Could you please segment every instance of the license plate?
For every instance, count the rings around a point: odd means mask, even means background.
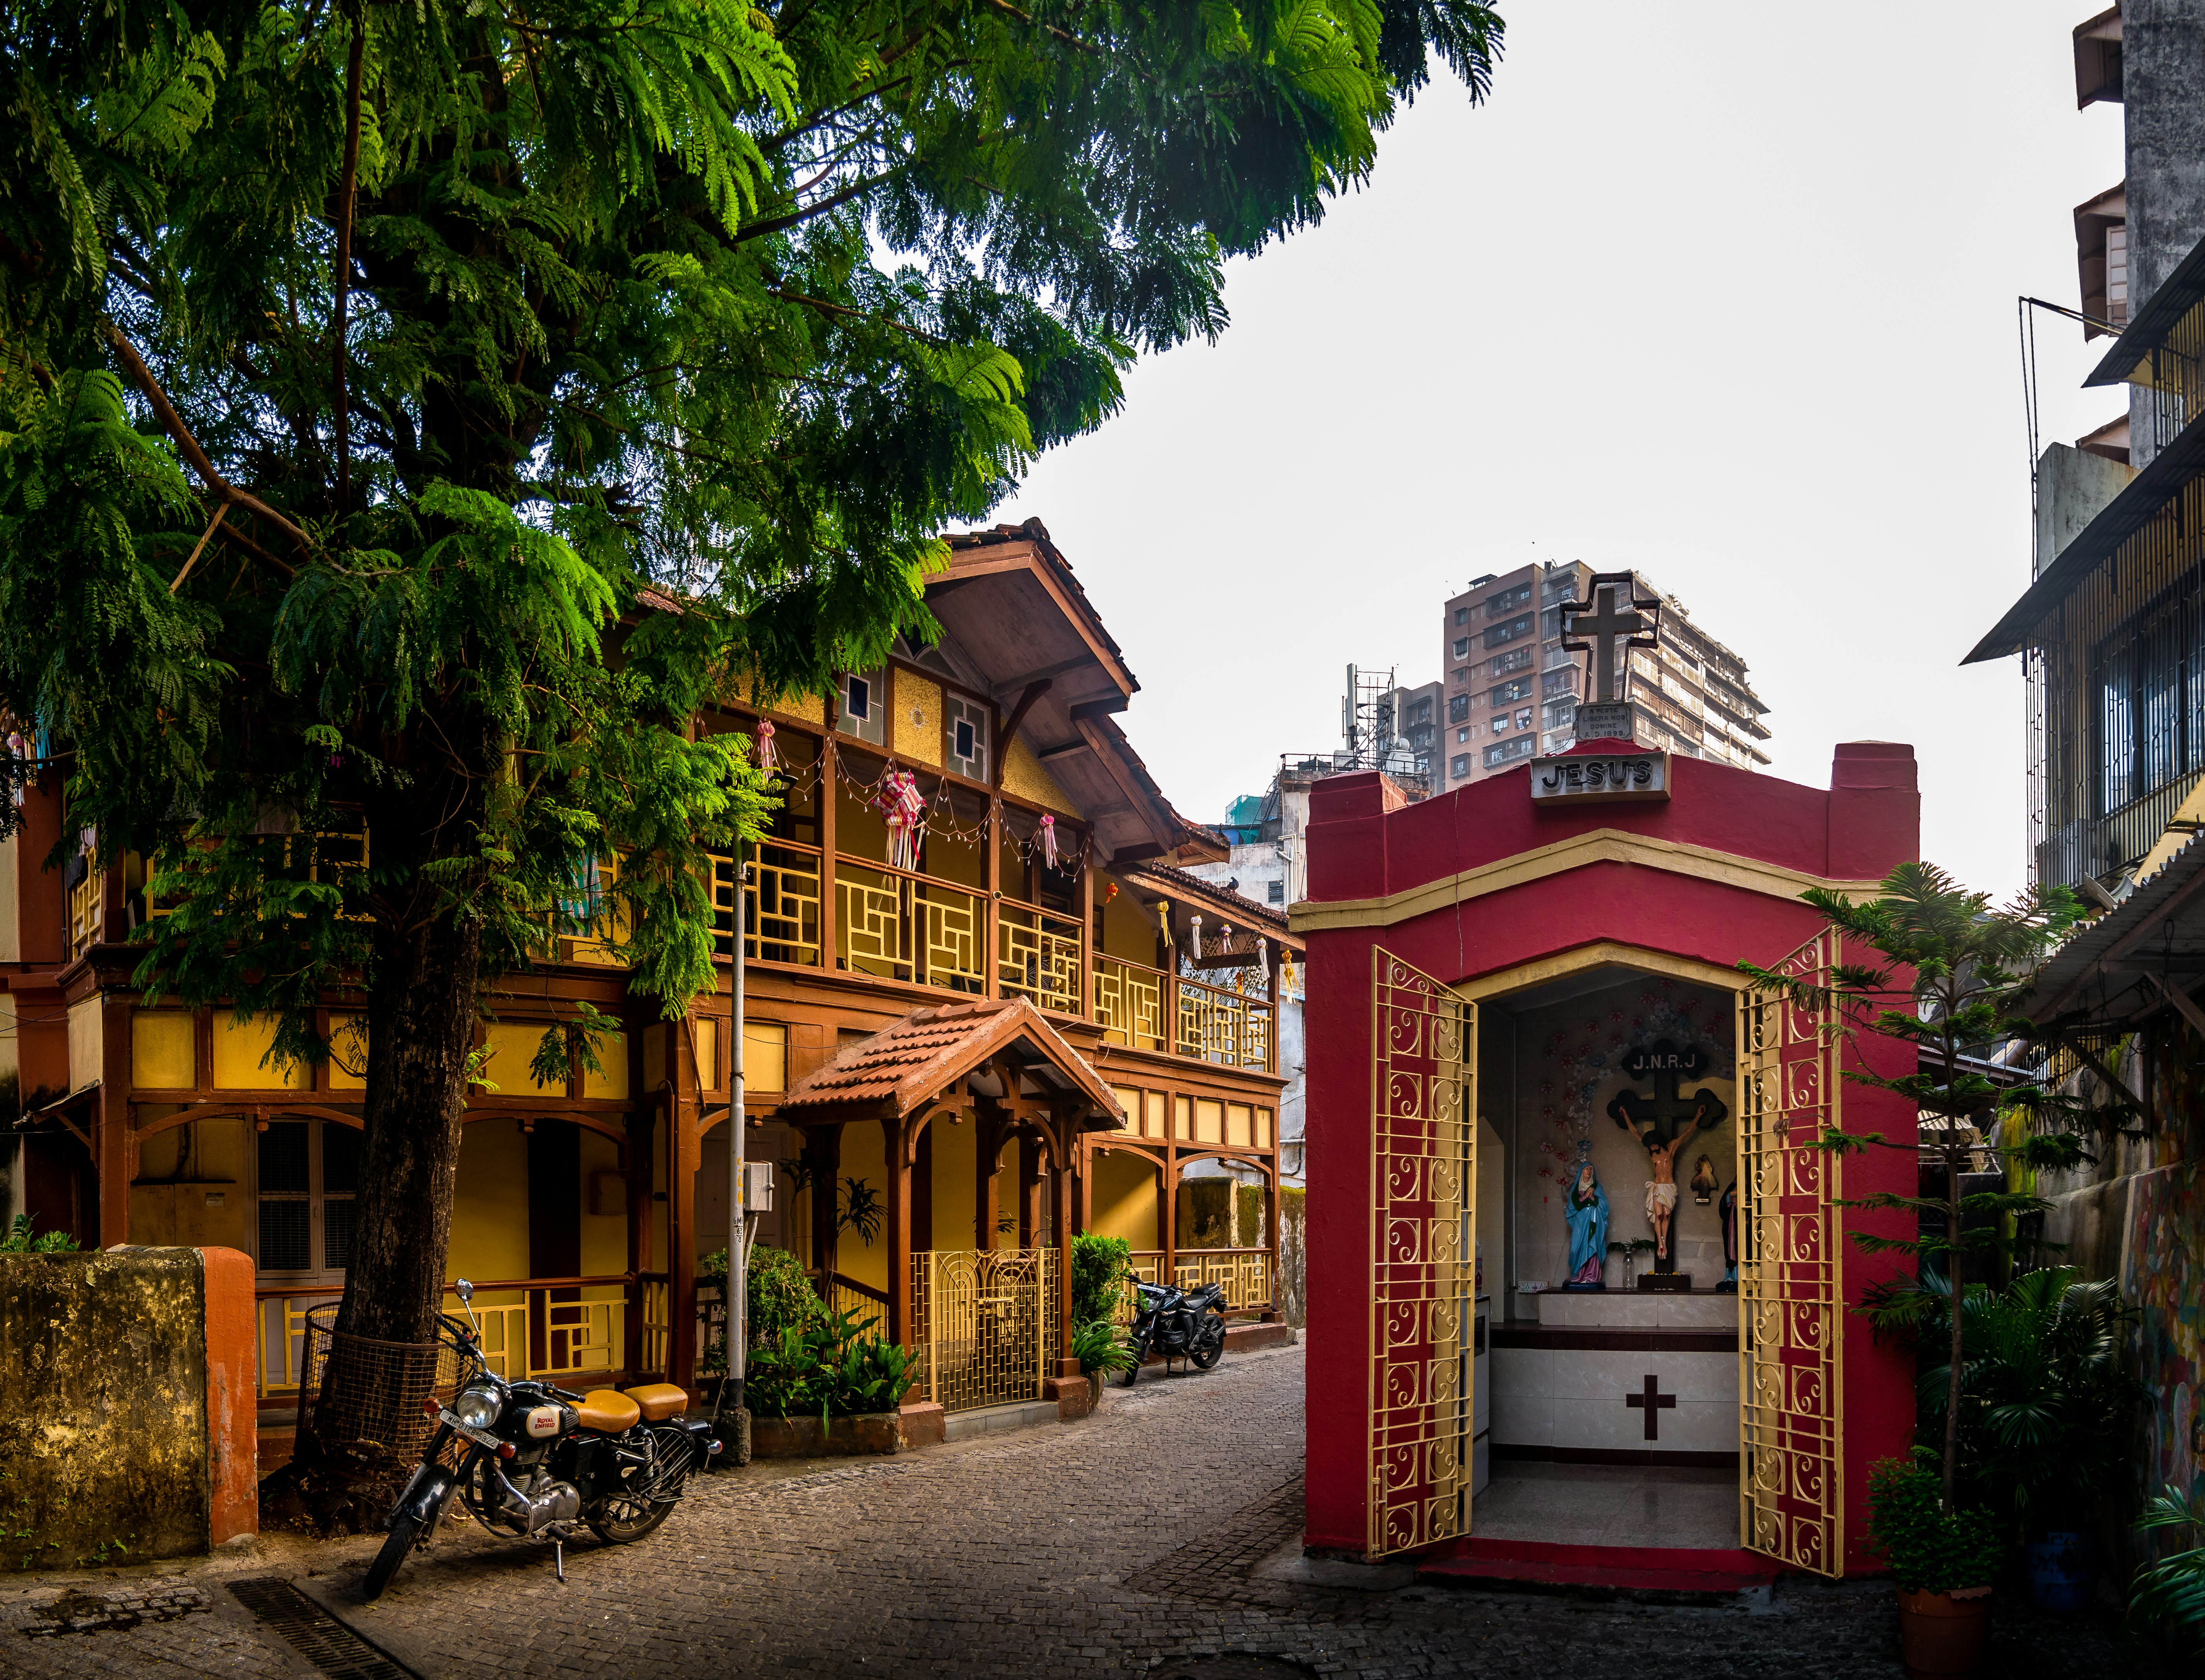
[[[442,1421],[464,1438],[494,1451],[502,1445],[499,1438],[490,1433],[466,1425],[450,1409],[441,1409],[439,1415]]]

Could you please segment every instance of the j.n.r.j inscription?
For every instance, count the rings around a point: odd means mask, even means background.
[[[1534,759],[1530,769],[1533,803],[1540,806],[1635,800],[1667,801],[1669,797],[1669,756],[1662,752],[1627,753]]]

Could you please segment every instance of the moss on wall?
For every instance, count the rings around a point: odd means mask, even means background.
[[[0,1362],[9,1373],[9,1403],[0,1421],[0,1570],[58,1570],[102,1563],[135,1563],[205,1551],[209,1529],[207,1379],[201,1256],[195,1248],[124,1248],[86,1254],[0,1256]]]
[[[1306,1190],[1301,1188],[1281,1187],[1278,1200],[1279,1236],[1277,1275],[1274,1289],[1274,1303],[1289,1325],[1302,1326],[1306,1322],[1306,1265],[1305,1257]]]

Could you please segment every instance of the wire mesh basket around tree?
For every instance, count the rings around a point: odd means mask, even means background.
[[[297,1439],[303,1445],[312,1439],[325,1449],[370,1458],[383,1455],[405,1464],[418,1461],[436,1424],[423,1404],[431,1396],[447,1404],[460,1387],[462,1373],[459,1355],[441,1343],[394,1343],[336,1331],[336,1302],[312,1308],[304,1317]]]

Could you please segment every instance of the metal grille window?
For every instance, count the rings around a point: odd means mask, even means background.
[[[334,1122],[280,1120],[270,1122],[258,1136],[256,1195],[259,1272],[290,1276],[342,1272],[349,1263],[353,1247],[360,1135],[353,1128]]]

